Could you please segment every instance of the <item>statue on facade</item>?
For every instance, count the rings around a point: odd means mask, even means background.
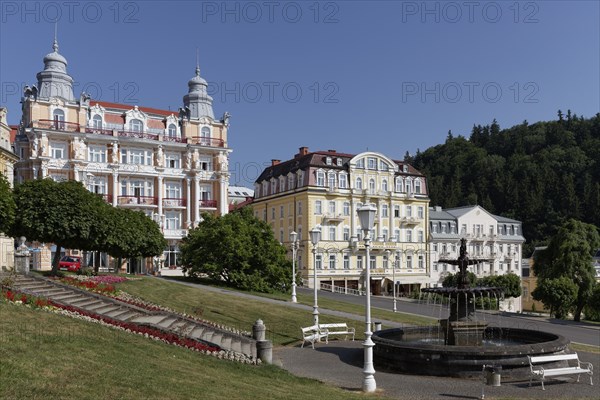
[[[161,166],[160,167],[164,166],[164,153],[161,145],[159,145],[158,148],[157,152],[156,157],[157,166]]]
[[[118,158],[118,144],[117,142],[113,142],[112,145],[112,152],[111,159],[112,163],[118,163],[119,159]]]

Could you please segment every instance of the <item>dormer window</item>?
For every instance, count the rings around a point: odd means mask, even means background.
[[[369,157],[367,163],[368,161],[368,169],[372,170],[376,170],[377,168],[377,159],[373,157]]]
[[[408,173],[408,167],[407,165],[403,165],[403,171],[404,173]]]
[[[337,166],[342,166],[343,162],[344,161],[340,158],[337,158],[336,162]]]
[[[421,182],[420,180],[416,180],[415,183],[415,193],[417,194],[421,194]]]
[[[205,126],[201,128],[201,144],[204,145],[210,145],[211,139],[211,135],[210,128],[206,126]]]
[[[130,130],[133,132],[142,132],[143,130],[143,123],[141,120],[137,119],[132,119],[130,122]]]
[[[326,157],[326,165],[332,165],[332,158],[330,157]]]
[[[318,171],[317,174],[317,186],[323,187],[324,185],[325,187],[325,175],[323,171]]]
[[[103,123],[102,117],[100,115],[96,114],[95,114],[92,119],[92,124],[93,128],[98,129],[102,129]]]
[[[65,129],[65,125],[64,123],[65,119],[65,115],[64,111],[60,109],[53,110],[53,114],[54,128],[58,130],[63,130]]]
[[[175,124],[169,124],[168,129],[168,136],[172,138],[178,137],[177,136],[177,129]]]

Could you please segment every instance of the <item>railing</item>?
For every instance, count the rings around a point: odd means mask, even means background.
[[[187,230],[185,229],[163,229],[163,235],[166,237],[172,238],[174,237],[178,238],[182,238],[186,236],[187,234]]]
[[[124,196],[118,196],[118,204],[121,205],[157,205],[158,202],[156,197],[144,196],[122,195]]]
[[[205,146],[218,147],[224,147],[224,140],[220,139],[217,139],[201,137],[196,136],[196,137],[189,138],[187,142],[193,144]]]
[[[186,198],[163,198],[163,206],[166,207],[184,207],[186,202]]]
[[[320,290],[328,291],[336,293],[347,294],[361,296],[365,293],[364,292],[356,289],[351,289],[349,288],[347,289],[343,287],[337,286],[332,286],[331,284],[321,283],[320,284]]]
[[[156,134],[144,133],[145,132],[136,131],[122,130],[118,130],[119,136],[136,138],[154,140],[158,140],[158,135]]]
[[[86,133],[97,134],[112,136],[113,134],[113,130],[111,129],[106,129],[91,127],[86,127],[85,130]]]
[[[163,137],[163,141],[167,142],[186,143],[187,143],[187,138],[183,137],[164,136]]]
[[[76,132],[80,131],[80,126],[78,123],[74,123],[63,121],[53,120],[41,119],[36,121],[32,121],[32,127],[38,128],[70,132]]]
[[[216,208],[217,206],[217,201],[215,200],[201,200],[200,203],[200,207],[205,208]]]

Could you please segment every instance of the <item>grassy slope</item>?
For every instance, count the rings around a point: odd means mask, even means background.
[[[5,399],[212,399],[247,399],[251,398],[294,399],[326,398],[331,399],[357,399],[365,397],[328,386],[312,380],[297,378],[278,368],[271,366],[249,366],[217,359],[134,335],[59,315],[0,302],[0,398]]]
[[[143,278],[140,280],[128,281],[118,285],[120,289],[149,301],[169,307],[177,311],[195,315],[204,319],[240,329],[250,331],[253,323],[259,318],[263,320],[270,334],[269,339],[273,340],[274,344],[290,344],[301,338],[300,327],[312,325],[312,314],[306,311],[285,306],[282,302],[288,300],[289,296],[281,297],[282,305],[270,304],[257,300],[251,300],[222,293],[204,290],[200,288],[186,286],[160,279],[148,278]],[[372,310],[373,320],[386,319],[401,322],[421,325],[434,323],[434,320],[420,317],[380,310]],[[324,299],[319,301],[320,308],[328,308],[360,315],[364,314],[364,306],[360,306]],[[356,328],[357,337],[361,337],[364,330],[364,323],[359,321],[351,321],[321,313],[320,319],[323,323],[336,322],[345,322]],[[312,305],[312,296],[299,295],[298,300],[301,304]],[[268,296],[272,298],[278,298],[278,296]]]

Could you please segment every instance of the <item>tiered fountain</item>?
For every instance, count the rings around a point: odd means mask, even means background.
[[[415,327],[400,329],[391,329],[375,332],[373,336],[375,363],[377,368],[406,373],[445,376],[470,377],[481,377],[482,365],[502,365],[504,378],[519,378],[526,376],[529,364],[526,355],[546,355],[563,352],[570,342],[562,336],[539,331],[504,327],[490,327],[488,322],[478,317],[476,311],[477,299],[499,299],[502,295],[502,289],[491,287],[470,287],[467,271],[468,266],[482,261],[469,258],[466,251],[466,239],[461,239],[460,254],[457,260],[438,260],[441,262],[459,266],[457,287],[447,288],[425,288],[422,292],[441,296],[448,299],[449,315],[447,319],[440,319],[438,326],[432,327]]]

